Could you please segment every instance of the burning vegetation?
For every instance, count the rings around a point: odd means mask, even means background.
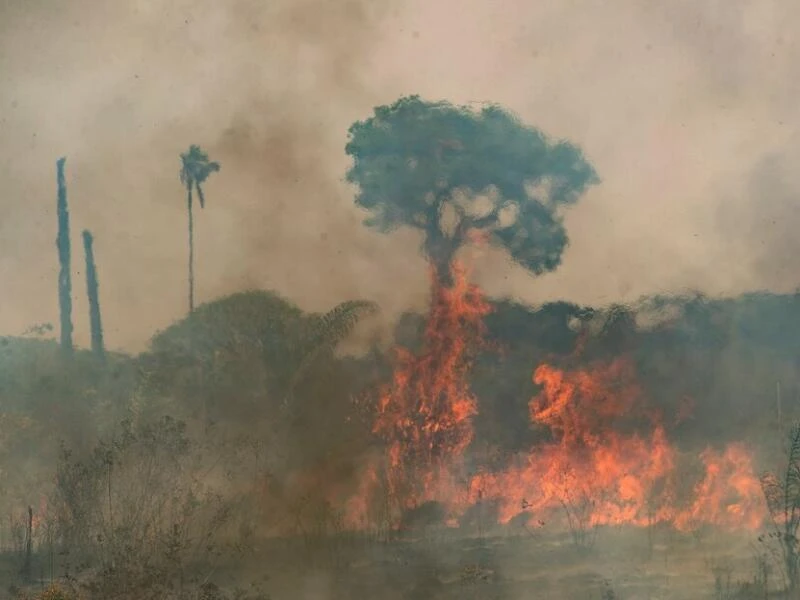
[[[136,357],[106,352],[91,234],[85,234],[93,353],[74,348],[72,340],[68,212],[63,158],[57,164],[61,344],[29,339],[3,339],[0,390],[6,403],[0,417],[0,499],[11,517],[0,540],[10,540],[16,572],[28,586],[59,579],[95,598],[266,598],[262,593],[224,592],[210,580],[221,571],[233,572],[248,560],[284,579],[270,588],[296,598],[295,585],[325,573],[325,592],[334,598],[371,597],[376,589],[400,592],[391,598],[446,598],[457,585],[486,585],[502,591],[498,573],[513,565],[531,566],[513,555],[521,538],[539,543],[533,529],[571,534],[574,545],[588,551],[602,527],[648,532],[652,558],[654,529],[697,534],[705,529],[746,535],[768,529],[758,540],[775,555],[759,554],[759,575],[752,585],[765,598],[774,565],[783,572],[786,590],[800,590],[798,543],[800,433],[794,430],[787,470],[758,478],[755,448],[728,431],[720,406],[755,420],[759,432],[774,430],[760,405],[744,413],[755,384],[747,369],[726,364],[739,309],[698,298],[673,300],[681,309],[662,325],[642,332],[632,307],[595,311],[561,302],[538,309],[491,300],[471,279],[458,254],[468,244],[492,244],[534,276],[556,270],[568,241],[562,212],[600,180],[577,146],[551,139],[495,105],[478,111],[408,96],[352,126],[346,151],[354,160],[347,179],[357,186],[355,203],[370,213],[366,224],[385,231],[398,227],[416,228],[429,266],[430,300],[415,347],[374,348],[362,357],[342,357],[334,350],[376,306],[371,301],[349,300],[322,314],[310,314],[273,292],[247,291],[195,307],[193,193],[204,207],[203,183],[221,167],[196,145],[180,156],[189,223],[189,316],[154,336],[149,350]],[[800,297],[751,301],[763,311],[751,319],[782,331],[800,319]],[[742,404],[719,404],[705,374],[713,369],[728,375]],[[429,531],[450,535],[447,548],[414,544]],[[692,442],[681,428],[693,419],[703,422]],[[510,540],[506,556],[486,539]],[[711,441],[706,422],[724,422]],[[774,338],[743,343],[772,349]],[[771,366],[787,348],[780,348],[763,360]],[[603,598],[615,597],[609,582],[603,581]],[[798,413],[778,401],[778,415]],[[714,567],[719,591],[729,584]],[[598,329],[590,320],[600,315],[606,324]],[[43,598],[63,592],[52,587]]]
[[[545,430],[548,439],[525,452],[507,457],[505,468],[489,471],[469,449],[474,437],[472,419],[479,407],[469,385],[470,356],[482,345],[483,319],[489,309],[478,288],[468,283],[464,267],[454,265],[452,286],[446,287],[433,278],[431,307],[424,333],[424,346],[418,355],[400,349],[392,382],[380,391],[373,431],[385,442],[385,454],[379,466],[371,465],[354,501],[350,522],[356,524],[369,504],[389,505],[394,526],[401,526],[403,512],[434,502],[440,504],[447,521],[453,527],[478,502],[491,507],[499,524],[520,521],[548,522],[561,513],[573,530],[606,525],[649,526],[663,522],[685,532],[707,525],[736,529],[758,529],[767,515],[752,456],[742,444],[730,444],[720,451],[708,448],[700,454],[700,468],[691,473],[680,450],[671,443],[664,423],[670,419],[648,403],[631,362],[625,358],[569,369],[543,363],[533,369],[533,381],[542,390],[529,401],[530,426]]]

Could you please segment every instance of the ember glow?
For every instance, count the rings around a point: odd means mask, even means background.
[[[532,378],[541,390],[528,404],[531,425],[549,432],[549,438],[526,453],[509,457],[503,470],[489,472],[469,452],[473,436],[472,418],[478,411],[478,402],[467,385],[473,354],[482,343],[483,317],[491,310],[476,286],[469,285],[463,268],[455,266],[453,287],[442,287],[433,277],[433,296],[421,353],[400,350],[393,381],[381,391],[373,432],[384,441],[385,454],[366,468],[357,493],[348,503],[348,523],[364,527],[370,506],[383,505],[382,520],[398,526],[404,512],[432,502],[442,505],[448,524],[457,525],[472,507],[480,503],[494,510],[498,524],[506,524],[516,518],[546,522],[565,519],[581,526],[669,524],[685,532],[704,525],[756,529],[762,524],[767,512],[750,452],[743,445],[731,445],[719,452],[709,448],[694,458],[697,466],[690,473],[685,466],[692,459],[670,442],[666,425],[686,418],[686,401],[678,415],[665,415],[651,406],[638,382],[632,361],[625,358],[568,369],[544,363],[535,367]]]

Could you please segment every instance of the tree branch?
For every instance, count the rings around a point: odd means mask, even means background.
[[[480,229],[494,224],[497,222],[499,215],[499,208],[496,208],[487,215],[483,217],[476,219],[471,219],[471,228]]]

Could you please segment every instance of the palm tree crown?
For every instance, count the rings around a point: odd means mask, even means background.
[[[182,167],[180,173],[180,179],[190,192],[192,188],[197,190],[201,208],[204,208],[205,201],[203,192],[201,187],[211,173],[220,171],[220,163],[209,160],[208,154],[196,145],[191,145],[188,151],[180,155],[182,163]]]

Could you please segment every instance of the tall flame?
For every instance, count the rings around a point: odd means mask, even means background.
[[[438,284],[435,273],[431,273],[433,294],[428,321],[424,332],[422,352],[416,355],[406,350],[398,350],[397,368],[392,382],[381,391],[377,417],[372,431],[386,441],[389,492],[407,509],[436,496],[433,490],[452,475],[455,464],[462,457],[473,438],[471,418],[477,411],[477,402],[467,383],[473,351],[483,332],[482,318],[490,310],[477,287],[468,284],[462,267],[456,264],[453,268],[454,286],[445,287]]]

